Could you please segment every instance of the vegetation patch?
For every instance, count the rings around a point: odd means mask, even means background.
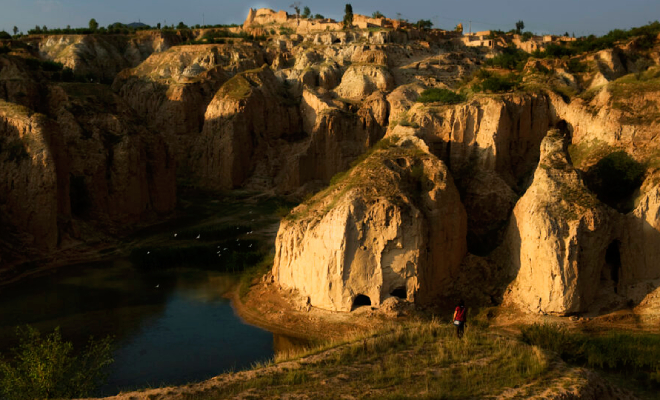
[[[508,92],[516,88],[519,82],[518,78],[510,75],[510,76],[501,77],[499,76],[493,76],[486,79],[473,88],[476,92],[485,91],[483,92],[500,93]]]
[[[439,102],[443,104],[455,104],[463,102],[467,99],[465,96],[459,93],[446,89],[431,88],[423,91],[417,100],[417,102],[424,103],[428,103]]]
[[[330,185],[297,208],[285,218],[289,220],[296,220],[308,215],[309,211],[315,208],[321,203],[326,203],[322,214],[325,214],[331,210],[339,199],[343,197],[348,191],[360,185],[368,184],[372,184],[376,181],[362,179],[360,171],[355,171],[362,168],[378,167],[379,161],[375,161],[366,166],[365,162],[375,153],[381,151],[385,151],[395,146],[399,139],[397,136],[391,136],[382,139],[351,163],[351,169],[339,172],[332,177],[330,181]]]
[[[544,376],[549,368],[548,357],[537,348],[487,333],[475,328],[468,329],[462,340],[456,338],[453,326],[433,320],[392,325],[388,324],[376,332],[359,334],[341,341],[327,343],[301,353],[276,356],[275,362],[293,359],[334,349],[316,360],[305,363],[303,368],[284,370],[261,375],[257,378],[235,383],[198,395],[197,399],[224,398],[233,397],[246,392],[255,398],[280,396],[286,394],[295,397],[322,398],[330,392],[341,393],[345,396],[400,399],[425,398],[459,399],[468,398],[482,398],[500,393],[506,388],[522,386]]]
[[[660,388],[660,335],[654,334],[637,334],[617,332],[610,332],[603,335],[590,336],[580,333],[569,332],[566,328],[552,324],[533,324],[523,328],[521,332],[521,339],[526,343],[554,352],[567,362],[591,368],[612,372],[626,377],[634,382],[634,386],[645,388],[656,393]]]
[[[239,295],[241,299],[245,298],[253,284],[259,280],[262,276],[272,269],[274,262],[275,255],[273,253],[266,255],[256,264],[245,269],[241,274],[239,286]]]
[[[585,173],[585,182],[590,189],[596,194],[599,200],[624,213],[631,211],[633,207],[633,203],[631,198],[634,193],[642,184],[646,170],[645,165],[637,161],[624,151],[615,151],[603,158]]]
[[[525,64],[530,56],[530,54],[518,49],[514,45],[510,45],[502,50],[502,54],[485,61],[485,65],[493,67],[498,67],[506,69],[522,71]]]
[[[53,333],[43,336],[35,329],[27,326],[16,328],[20,343],[12,352],[11,361],[0,357],[0,395],[7,400],[70,398],[87,397],[106,377],[106,368],[114,361],[111,356],[112,348],[112,337],[99,340],[90,338],[87,347],[81,352],[75,352],[72,343],[63,340],[57,327]]]
[[[569,145],[568,150],[573,165],[577,168],[581,168],[586,165],[588,165],[592,162],[599,160],[605,157],[615,151],[615,149],[605,142],[597,139],[590,141],[584,141],[577,144],[573,144]]]

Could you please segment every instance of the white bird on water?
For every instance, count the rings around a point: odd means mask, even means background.
[[[158,283],[155,287],[155,288],[159,288],[160,285]]]
[[[177,233],[174,233],[174,237],[177,237]]]
[[[196,239],[200,239],[201,235],[202,234],[198,234],[198,237],[197,235]]]
[[[150,254],[150,251],[148,251],[147,254]]]

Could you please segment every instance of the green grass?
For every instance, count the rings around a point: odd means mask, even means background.
[[[245,298],[254,282],[269,271],[272,267],[274,262],[274,254],[270,254],[262,257],[262,259],[256,264],[247,268],[242,272],[239,284],[239,295],[241,299]]]
[[[220,91],[223,95],[234,98],[238,99],[242,99],[248,97],[252,90],[252,86],[248,80],[244,76],[240,75],[236,75],[224,83]]]
[[[364,398],[441,398],[448,399],[481,398],[498,394],[506,388],[522,386],[543,377],[549,369],[549,358],[537,348],[469,327],[462,341],[456,338],[453,326],[434,320],[395,324],[385,322],[377,331],[357,333],[342,341],[325,343],[314,350],[304,350],[296,354],[276,357],[275,364],[314,354],[322,354],[314,361],[309,361],[298,368],[259,371],[256,378],[236,382],[189,397],[195,399],[227,398],[249,393],[253,398],[273,397],[285,395],[319,398],[346,396]]]
[[[417,100],[417,102],[426,103],[439,102],[443,104],[457,104],[465,101],[466,97],[460,93],[456,93],[452,91],[447,89],[443,89],[431,88],[423,91]]]
[[[328,196],[332,196],[331,201],[327,202],[323,212],[324,215],[331,210],[339,199],[343,197],[348,191],[360,184],[365,184],[370,183],[360,179],[360,177],[353,174],[358,167],[363,165],[365,161],[375,153],[379,151],[385,151],[394,147],[399,139],[397,136],[391,136],[382,139],[352,162],[350,170],[338,172],[331,178],[329,186],[308,200],[303,203],[302,207],[298,207],[294,212],[289,213],[285,218],[289,220],[297,220],[308,215],[309,211],[315,208],[317,204],[326,201]]]
[[[477,84],[473,86],[473,90],[476,92],[505,93],[514,90],[520,83],[520,77],[516,74],[512,73],[505,76],[498,76],[494,75],[487,77]]]
[[[615,151],[615,149],[605,142],[598,139],[590,141],[584,141],[577,144],[571,144],[568,149],[572,163],[576,168],[580,168],[590,163],[601,159]]]
[[[640,389],[655,391],[660,390],[660,334],[638,333],[608,332],[602,335],[590,336],[582,333],[572,332],[558,325],[550,324],[533,324],[523,328],[521,332],[521,339],[526,343],[538,346],[555,353],[568,362],[582,366],[617,374],[624,378]]]

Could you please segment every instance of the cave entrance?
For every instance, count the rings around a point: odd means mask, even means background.
[[[614,293],[617,293],[621,266],[620,247],[620,243],[618,240],[614,240],[606,249],[605,264],[601,272],[601,282],[613,284]]]
[[[369,297],[365,295],[361,294],[358,294],[353,301],[352,311],[359,307],[364,306],[371,306],[371,301]]]
[[[407,291],[405,287],[403,286],[402,286],[394,289],[390,294],[391,296],[396,297],[402,299],[407,299]]]

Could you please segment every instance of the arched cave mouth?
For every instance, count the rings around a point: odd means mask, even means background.
[[[605,264],[601,271],[601,285],[613,285],[613,290],[615,294],[617,293],[621,266],[620,247],[620,243],[618,240],[614,240],[606,249],[605,260]]]
[[[390,296],[395,297],[402,299],[407,299],[407,291],[405,287],[403,286],[395,288],[391,291]]]
[[[354,310],[360,307],[365,306],[371,306],[371,301],[369,297],[365,295],[361,294],[358,294],[353,301],[352,310]]]

